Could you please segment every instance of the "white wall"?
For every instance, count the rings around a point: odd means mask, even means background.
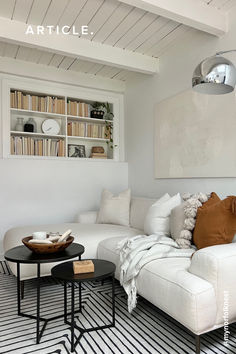
[[[235,193],[236,185],[236,178],[172,179],[166,179],[162,180],[154,179],[154,171],[153,154],[154,148],[153,137],[154,107],[156,103],[191,87],[191,80],[193,71],[198,63],[206,57],[213,55],[218,51],[236,48],[236,32],[235,9],[231,11],[230,26],[230,31],[223,37],[219,39],[201,32],[193,31],[189,32],[183,39],[171,47],[160,59],[160,74],[152,77],[136,76],[126,84],[125,106],[126,124],[126,146],[127,158],[129,165],[129,184],[132,189],[133,194],[143,196],[159,196],[167,191],[173,194],[177,192],[214,191],[218,192],[222,197]],[[236,53],[227,54],[227,58],[232,60],[236,66]],[[227,119],[224,115],[224,107],[222,107],[222,119]]]
[[[79,211],[97,209],[99,205],[100,196],[102,188],[107,188],[115,192],[125,189],[128,185],[128,170],[127,163],[123,162],[103,161],[105,162],[93,161],[75,161],[69,160],[65,161],[51,160],[15,159],[11,158],[7,159],[0,158],[0,256],[3,252],[2,245],[2,239],[6,230],[12,227],[20,225],[67,222],[72,222]],[[112,91],[117,91],[121,92],[122,86],[119,82],[105,79],[93,79],[90,75],[87,79],[84,75],[74,73],[73,77],[69,74],[68,83],[75,85],[81,81],[83,86],[92,87]],[[67,83],[66,78],[65,72],[52,70],[29,63],[30,77],[41,78],[47,77],[49,80],[54,77],[54,82],[57,77],[59,82]],[[7,65],[6,60],[0,60],[0,71],[7,73],[14,69],[14,74],[18,74],[21,67],[23,74],[27,64],[16,62],[14,66],[12,61]]]

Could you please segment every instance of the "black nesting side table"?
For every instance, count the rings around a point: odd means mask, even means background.
[[[4,256],[6,260],[12,262],[17,263],[17,293],[18,315],[24,317],[36,320],[36,339],[37,345],[40,341],[40,340],[48,322],[65,316],[63,315],[58,315],[47,319],[47,318],[40,317],[40,265],[43,263],[49,263],[58,262],[70,259],[77,257],[81,260],[81,256],[84,252],[84,246],[79,244],[73,243],[63,251],[58,253],[44,254],[37,254],[32,252],[25,246],[18,246],[11,249],[6,252]],[[20,282],[20,263],[29,264],[37,264],[37,311],[36,316],[28,314],[21,312],[21,305]],[[45,322],[40,332],[40,321]],[[79,289],[81,295],[81,285]]]
[[[93,273],[78,274],[74,274],[73,269],[73,261],[63,263],[56,266],[52,268],[51,272],[53,277],[62,281],[64,281],[64,319],[65,323],[69,325],[71,329],[71,352],[74,352],[76,346],[79,342],[84,333],[103,329],[115,326],[115,290],[114,275],[116,267],[112,262],[107,261],[103,260],[93,259],[94,267],[95,268]],[[79,311],[75,311],[74,306],[74,282],[80,283],[79,284],[96,280],[103,280],[109,277],[113,278],[112,279],[112,322],[106,325],[94,327],[86,329],[79,327],[75,324],[74,314]],[[67,311],[67,282],[71,283],[71,323],[67,319],[68,314]],[[75,342],[74,330],[75,328],[80,331],[80,335],[78,337]],[[79,312],[81,308],[81,297],[82,295],[80,291],[80,296],[79,300],[80,304]]]

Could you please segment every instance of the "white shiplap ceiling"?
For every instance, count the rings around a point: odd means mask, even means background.
[[[57,25],[61,26],[65,25],[79,27],[82,25],[88,25],[90,35],[86,36],[86,40],[97,42],[139,53],[156,58],[160,57],[171,44],[190,30],[190,27],[126,4],[117,0],[0,0],[0,16],[16,21],[36,25]],[[113,67],[82,60],[31,48],[2,42],[0,45],[0,56],[4,56],[45,65],[57,67],[62,69],[83,72],[115,79],[126,80],[129,75],[128,71]],[[211,6],[227,11],[236,4],[236,0],[194,0],[200,2],[204,2]]]

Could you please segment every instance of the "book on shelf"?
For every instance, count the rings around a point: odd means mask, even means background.
[[[90,158],[106,159],[107,159],[107,155],[104,153],[91,153]]]
[[[21,92],[22,91],[11,91],[10,94],[10,102],[11,108],[36,111],[41,112],[54,113],[61,114],[65,114],[65,99],[57,97],[49,96],[45,96],[33,95]]]
[[[84,102],[80,102],[76,101],[68,100],[67,105],[67,114],[70,115],[84,117],[88,117],[89,115],[89,104],[88,104]]]
[[[100,138],[104,139],[105,137],[106,128],[104,124],[98,124],[82,122],[77,122],[71,121],[73,122],[68,122],[67,127],[67,135],[70,136],[90,137],[93,138]]]
[[[58,139],[37,138],[18,136],[11,136],[11,155],[21,155],[44,156],[56,156],[61,157],[65,156],[65,143],[63,139]]]

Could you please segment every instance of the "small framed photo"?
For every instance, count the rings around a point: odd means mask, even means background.
[[[68,144],[68,157],[70,157],[85,158],[86,157],[85,146],[85,145]]]

